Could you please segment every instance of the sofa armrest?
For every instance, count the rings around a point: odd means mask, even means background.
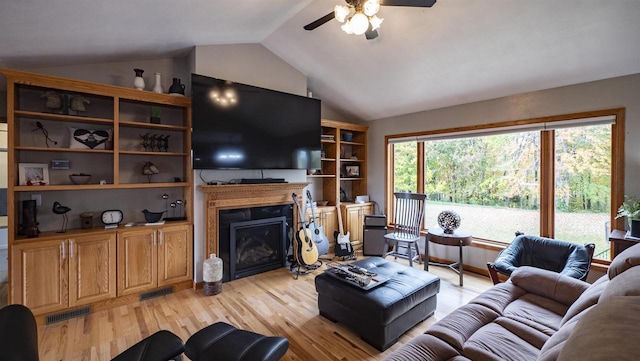
[[[528,292],[535,294],[554,300],[567,306],[573,304],[576,300],[590,285],[589,283],[554,272],[538,268],[528,266],[524,266],[518,268],[511,276],[510,281],[514,284]]]

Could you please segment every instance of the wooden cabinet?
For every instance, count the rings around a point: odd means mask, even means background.
[[[11,256],[9,293],[10,303],[23,303],[39,314],[96,302],[161,286],[192,280],[193,266],[192,242],[193,196],[191,157],[191,102],[190,98],[0,68],[0,73],[6,76],[8,146],[8,187],[7,191],[8,245]],[[145,217],[141,210],[146,208],[153,212],[164,211],[165,226],[124,228],[123,223],[144,223]],[[113,209],[121,210],[125,216],[119,229],[105,230],[100,220],[101,212]],[[36,220],[24,210],[34,196],[39,200]],[[81,230],[81,213],[93,213],[93,225]],[[80,173],[91,175],[85,184],[74,184],[69,176]],[[52,211],[55,201],[70,209],[64,217]],[[55,233],[60,230],[68,217],[67,233]],[[170,204],[182,200],[178,208],[169,208]],[[149,119],[159,113],[161,122]],[[37,221],[37,228],[28,225]]]
[[[27,305],[35,315],[61,310],[115,297],[115,248],[115,232],[98,234],[78,235],[57,239],[50,239],[33,242],[24,242],[13,246],[11,251],[12,263],[12,291],[9,302]]]
[[[362,243],[363,238],[364,216],[366,215],[373,214],[374,211],[372,202],[365,203],[341,203],[344,227],[346,231],[350,232],[350,240],[357,245]]]
[[[118,283],[117,287],[119,296],[133,294],[187,280],[192,279],[192,242],[191,227],[187,225],[176,225],[156,228],[145,228],[119,232],[118,237]]]
[[[332,207],[342,202],[353,202],[358,195],[368,195],[366,176],[367,164],[366,160],[367,152],[367,126],[322,119],[322,135],[321,142],[322,148],[320,169],[312,171],[308,177],[310,180],[322,182],[322,197],[316,194],[315,199],[327,200]]]

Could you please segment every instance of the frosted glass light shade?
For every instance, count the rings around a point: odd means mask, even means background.
[[[343,5],[336,5],[334,9],[334,13],[335,17],[339,22],[343,23],[351,11],[352,10],[348,7]]]
[[[363,7],[363,11],[366,16],[371,16],[376,15],[380,8],[379,1],[377,0],[368,0],[364,3]]]
[[[351,29],[355,35],[360,35],[364,34],[367,30],[369,26],[369,22],[367,16],[362,13],[356,13],[350,20],[351,25]]]

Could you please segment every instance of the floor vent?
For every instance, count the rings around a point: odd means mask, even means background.
[[[168,288],[161,289],[146,293],[140,294],[140,301],[148,300],[149,299],[162,296],[173,293],[173,288],[171,287],[166,287]]]
[[[58,322],[85,315],[91,313],[91,307],[86,307],[69,311],[68,311],[57,314],[46,316],[45,323],[47,325]]]

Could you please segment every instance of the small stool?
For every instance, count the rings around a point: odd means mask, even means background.
[[[184,344],[178,336],[167,330],[161,330],[151,335],[132,346],[111,360],[114,361],[165,361],[172,360],[181,361],[184,348]]]
[[[289,345],[288,339],[283,337],[270,337],[244,330],[240,330],[224,322],[218,322],[200,330],[191,336],[187,341],[185,345],[185,355],[194,361],[216,360],[235,361],[277,361],[287,352]]]

